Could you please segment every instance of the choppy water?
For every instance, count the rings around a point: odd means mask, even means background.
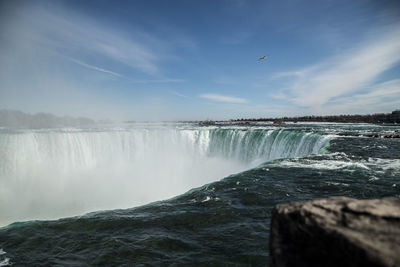
[[[314,124],[309,123],[275,127],[271,125],[208,127],[185,124],[162,126],[123,127],[118,129],[69,129],[32,131],[28,130],[11,131],[3,129],[0,134],[0,222],[6,223],[19,220],[57,218],[103,209],[111,210],[51,221],[29,221],[16,223],[0,228],[0,265],[134,265],[200,265],[223,266],[231,265],[266,266],[268,261],[268,241],[271,210],[276,203],[307,200],[337,195],[365,198],[388,196],[400,196],[400,140],[361,137],[365,134],[395,131],[398,127],[366,125]],[[173,196],[177,197],[129,209],[115,209],[135,206]]]

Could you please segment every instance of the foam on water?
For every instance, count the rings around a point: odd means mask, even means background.
[[[202,201],[202,202],[206,202],[212,199],[211,198],[210,196],[205,196],[207,197],[203,200]]]
[[[381,169],[385,171],[390,170],[397,171],[395,172],[400,172],[400,159],[389,159],[373,158],[369,158],[366,164],[374,165]]]
[[[9,258],[5,258],[4,260],[0,261],[0,266],[11,266],[11,264]]]
[[[1,248],[0,249],[0,266],[11,266],[11,263],[9,258],[3,257],[1,257],[7,253]]]
[[[301,162],[297,161],[287,161],[279,162],[279,166],[283,167],[296,168],[310,168],[317,169],[332,170],[345,169],[345,168],[349,169],[354,168],[369,169],[366,165],[358,162],[334,161],[336,160],[320,160],[316,161],[308,160],[302,160]]]
[[[378,177],[384,174],[390,177],[394,177],[400,175],[400,159],[391,159],[373,158],[369,157],[368,159],[351,156],[349,156],[342,152],[337,152],[321,155],[313,155],[302,158],[286,159],[276,161],[267,165],[271,166],[289,168],[307,169],[326,170],[340,170],[346,172],[363,171],[368,173],[369,177],[369,181],[376,181],[380,179]]]

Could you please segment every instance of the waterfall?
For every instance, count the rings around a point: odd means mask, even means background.
[[[227,158],[235,158],[245,162],[263,162],[281,158],[287,158],[298,157],[314,153],[318,153],[328,141],[329,137],[324,137],[320,135],[311,133],[305,133],[300,131],[286,130],[282,129],[278,130],[243,130],[215,129],[210,132],[209,143],[209,154],[222,155]]]
[[[75,215],[95,210],[104,209],[127,208],[170,197],[183,193],[187,190],[219,179],[231,174],[253,167],[263,162],[279,158],[296,157],[318,152],[328,142],[329,138],[316,134],[290,130],[254,129],[243,130],[238,129],[197,127],[189,129],[170,128],[152,129],[141,128],[135,129],[93,130],[29,130],[14,132],[0,131],[0,225],[14,221],[41,218],[47,219]]]

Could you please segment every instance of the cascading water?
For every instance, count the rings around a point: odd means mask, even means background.
[[[230,158],[237,159],[243,162],[250,163],[259,163],[280,158],[289,158],[302,156],[313,153],[318,153],[325,144],[329,138],[316,134],[297,131],[280,129],[281,130],[265,130],[261,129],[257,130],[219,129],[215,129],[209,132],[209,153],[212,155],[222,155],[226,158]]]
[[[230,174],[254,167],[263,162],[279,158],[296,157],[318,152],[328,143],[329,137],[299,131],[278,129],[243,129],[198,127],[189,129],[170,128],[154,129],[141,128],[110,130],[49,130],[10,132],[4,131],[0,133],[0,226],[18,220],[56,218],[80,214],[90,211],[104,209],[126,208],[178,195],[192,188],[217,180]]]

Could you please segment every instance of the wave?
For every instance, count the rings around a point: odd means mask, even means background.
[[[17,220],[39,219],[50,219],[75,215],[95,210],[122,208],[127,208],[178,195],[190,189],[256,166],[261,163],[280,158],[292,158],[320,152],[329,142],[332,137],[299,131],[283,129],[239,129],[198,127],[190,129],[167,128],[157,129],[126,129],[99,131],[77,130],[26,131],[18,132],[8,132],[4,131],[0,133],[0,203],[1,225]]]

